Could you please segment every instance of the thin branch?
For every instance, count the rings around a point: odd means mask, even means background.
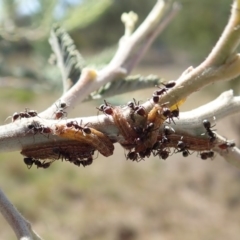
[[[175,129],[176,132],[184,132],[193,136],[198,136],[205,132],[202,123],[202,119],[207,119],[212,122],[215,116],[217,122],[224,118],[240,112],[240,96],[234,97],[232,89],[221,94],[218,98],[194,110],[186,112],[180,112],[180,118],[175,120],[176,125],[174,124],[170,125]],[[13,151],[20,150],[24,147],[31,145],[44,144],[50,141],[56,142],[67,141],[69,140],[61,138],[55,135],[50,135],[47,138],[45,135],[41,134],[32,135],[27,126],[34,121],[37,121],[45,126],[53,128],[57,124],[66,124],[66,120],[48,120],[37,117],[30,119],[22,119],[4,126],[0,126],[0,152],[7,151]],[[105,114],[96,116],[80,118],[68,119],[69,122],[72,121],[82,122],[83,125],[91,123],[91,127],[105,134],[113,140],[114,142],[122,140],[122,136],[119,135],[119,131],[116,125],[114,124],[111,116],[106,116]],[[122,108],[128,110],[127,106]],[[129,112],[125,117],[129,117]]]
[[[170,3],[165,4],[163,0],[158,0],[157,4],[153,8],[149,15],[145,20],[133,34],[129,37],[124,39],[124,41],[121,41],[118,49],[110,64],[98,72],[92,69],[84,70],[84,74],[82,74],[78,82],[67,92],[61,97],[60,101],[65,103],[70,107],[65,111],[70,111],[76,104],[83,101],[91,92],[95,91],[105,84],[112,81],[125,77],[129,73],[125,66],[132,53],[138,46],[141,41],[147,34],[158,26],[160,20],[164,13],[164,11]],[[56,110],[56,105],[59,101],[58,99],[52,106],[39,115],[42,117],[47,118],[51,118]]]
[[[31,240],[41,240],[40,236],[39,236],[34,232],[33,232],[30,224],[18,211],[13,205],[7,198],[4,194],[0,188],[0,210],[2,214],[14,231],[18,239]]]
[[[163,20],[156,29],[152,30],[146,38],[145,42],[143,46],[138,52],[136,56],[130,61],[126,67],[131,72],[138,64],[147,51],[154,41],[160,34],[170,23],[176,16],[179,11],[180,11],[181,7],[179,4],[175,3],[168,14],[167,14]]]
[[[236,0],[234,2],[229,21],[222,35],[213,50],[206,59],[206,60],[197,67],[185,72],[185,74],[182,74],[177,80],[177,86],[174,88],[169,90],[168,96],[163,96],[159,103],[160,104],[167,102],[171,105],[179,101],[188,97],[192,93],[199,90],[203,87],[215,82],[220,81],[225,81],[233,79],[240,75],[240,58],[239,54],[233,54],[239,44],[240,40],[240,11],[237,10],[236,5]],[[152,107],[149,104],[148,107]]]
[[[219,153],[227,162],[236,167],[239,169],[240,169],[240,149],[236,147],[235,147],[230,150],[226,151],[221,151],[220,149],[216,150],[215,151]]]

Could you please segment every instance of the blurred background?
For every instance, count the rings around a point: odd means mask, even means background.
[[[213,161],[203,161],[195,153],[187,158],[176,154],[166,161],[154,157],[138,163],[126,160],[124,150],[116,145],[116,150],[113,156],[104,159],[100,154],[91,166],[79,168],[66,162],[56,162],[47,170],[33,168],[28,170],[22,160],[20,153],[1,153],[1,171],[0,178],[1,188],[16,207],[32,223],[33,227],[44,239],[106,240],[165,239],[163,240],[237,239],[240,234],[239,224],[240,218],[240,171],[227,163],[220,157],[215,157]],[[120,19],[122,12],[134,11],[139,14],[140,24],[154,5],[155,0],[98,0],[0,0],[0,122],[6,125],[5,119],[15,112],[22,111],[26,107],[40,112],[55,101],[62,94],[61,76],[58,69],[47,61],[52,53],[48,40],[52,25],[57,22],[67,31],[74,41],[78,49],[90,65],[106,64],[111,58],[118,41],[125,31]],[[231,1],[218,0],[209,0],[196,1],[182,0],[182,9],[175,19],[155,42],[133,74],[156,74],[168,80],[175,79],[189,66],[196,66],[203,61],[218,39],[227,22],[231,7]],[[190,96],[180,110],[185,111],[190,110],[212,100],[225,90],[234,89],[235,94],[240,94],[237,80],[208,87]],[[218,122],[216,127],[219,133],[238,142],[238,117],[232,117]],[[107,99],[113,104],[124,104],[134,96],[137,100],[145,101],[155,89],[149,89]],[[97,115],[97,108],[103,100],[80,104],[68,117]],[[15,239],[14,233],[0,215],[0,239]]]

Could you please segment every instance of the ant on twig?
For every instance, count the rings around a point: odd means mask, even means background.
[[[60,119],[67,116],[67,112],[63,111],[67,108],[67,104],[63,102],[62,103],[59,99],[59,104],[57,105],[56,103],[55,105],[57,109],[54,114],[55,115],[55,119]]]
[[[139,100],[138,103],[134,97],[133,100],[134,101],[129,101],[127,105],[131,110],[131,111],[130,115],[133,122],[135,122],[134,115],[134,113],[136,113],[141,116],[144,117],[146,116],[146,111],[144,107],[140,105]]]
[[[12,115],[12,122],[13,122],[19,119],[20,120],[22,118],[29,118],[37,116],[39,114],[34,110],[30,110],[27,108],[26,107],[24,112],[16,112]],[[9,118],[11,117],[10,115],[5,121]]]
[[[205,120],[204,118],[203,123],[204,128],[205,128],[210,140],[210,142],[212,142],[216,140],[216,136],[212,129],[212,128],[216,126],[216,124],[212,126],[211,125],[210,121],[206,119]]]
[[[112,115],[113,113],[113,107],[108,103],[107,102],[105,99],[104,102],[106,104],[102,104],[98,107],[96,108],[101,112],[102,112],[106,115]]]
[[[166,84],[162,83],[160,84],[164,85],[164,88],[162,88],[158,86],[155,86],[159,88],[159,90],[157,90],[153,93],[152,98],[152,99],[154,103],[158,103],[160,98],[160,96],[161,96],[165,93],[167,93],[167,89],[168,90],[172,88],[176,85],[176,82],[172,80],[173,81],[170,81],[167,83]]]
[[[87,134],[91,134],[91,130],[88,126],[87,128],[88,123],[83,126],[81,126],[82,122],[82,119],[80,124],[77,123],[77,121],[71,121],[66,123],[66,126],[69,128],[73,127],[77,130],[80,130],[84,135]]]
[[[29,131],[32,131],[35,136],[37,133],[46,134],[50,134],[52,131],[50,127],[47,127],[43,125],[40,125],[38,122],[34,121],[32,123],[27,126],[27,129],[28,127]]]
[[[183,135],[179,141],[178,140],[177,146],[178,150],[177,148],[177,153],[180,152],[182,152],[182,156],[185,157],[187,157],[191,154],[189,150],[188,151],[189,146],[185,143],[184,142],[182,139],[183,139]]]

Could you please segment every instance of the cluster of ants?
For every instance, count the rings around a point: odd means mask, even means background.
[[[184,136],[177,134],[173,128],[167,125],[163,125],[163,123],[175,123],[174,118],[179,118],[179,111],[178,107],[172,109],[167,106],[167,104],[158,105],[160,99],[163,94],[167,94],[168,90],[172,88],[176,85],[176,81],[170,81],[165,84],[162,83],[163,87],[157,86],[158,88],[153,94],[151,99],[155,106],[148,114],[144,107],[134,99],[127,104],[130,118],[128,120],[123,114],[123,108],[110,105],[105,99],[103,104],[96,108],[107,116],[111,116],[115,124],[119,130],[119,134],[123,135],[124,141],[120,143],[123,147],[129,151],[126,155],[126,159],[138,162],[153,155],[165,160],[174,153],[181,153],[183,157],[187,157],[195,151],[198,151],[202,160],[213,159],[214,153],[211,149],[216,138],[213,127],[207,119],[203,120],[203,126],[205,129],[208,136],[207,143],[204,143],[205,150],[198,150],[194,145],[189,136]],[[87,166],[93,163],[92,151],[88,151],[84,157],[76,152],[72,153],[69,151],[54,148],[51,154],[59,154],[51,161],[47,162],[28,155],[24,159],[24,163],[30,168],[35,165],[39,168],[47,168],[56,160],[60,159],[68,161],[78,166]],[[65,128],[72,129],[77,132],[80,131],[85,136],[91,136],[93,130],[87,126],[89,124],[82,125],[82,122],[78,123],[77,121],[69,121],[65,124]],[[49,134],[53,133],[52,129],[39,123],[38,121],[34,121],[27,126],[29,132],[32,132],[34,135],[38,133],[43,134]],[[14,113],[12,117],[13,122],[22,118],[38,117],[37,111],[26,109],[24,112]],[[55,107],[57,108],[54,114],[54,119],[60,119],[68,115],[65,111],[67,104],[61,102]],[[226,141],[225,143],[219,145],[219,148],[225,150],[234,147],[235,143]],[[136,124],[136,115],[140,116],[143,124]],[[158,129],[163,126],[162,131]]]
[[[182,153],[182,157],[187,157],[192,154],[190,151],[191,145],[187,143],[188,141],[184,141],[184,137],[183,136],[179,137],[179,135],[176,139],[177,134],[176,136],[174,129],[166,125],[165,125],[161,134],[159,134],[158,141],[150,148],[145,149],[147,150],[136,152],[138,151],[132,150],[134,151],[129,151],[127,155],[126,156],[127,159],[134,161],[140,161],[145,159],[143,158],[150,157],[151,153],[155,158],[157,156],[162,159],[165,160],[170,156],[177,153]],[[202,160],[213,159],[214,155],[214,151],[210,150],[208,151],[199,152],[200,157]],[[230,145],[222,145],[222,149],[226,149],[230,147],[234,147],[236,145],[233,143]],[[212,136],[216,137],[215,136],[215,135],[210,128],[206,129],[211,132]],[[205,122],[211,123],[207,120],[202,121]],[[209,138],[210,142],[213,138]],[[173,152],[170,148],[174,148]],[[172,136],[176,137],[174,138],[170,137]]]
[[[182,153],[182,157],[188,157],[191,153],[190,151],[193,147],[193,143],[188,143],[190,137],[177,136],[173,128],[165,125],[161,133],[159,131],[159,126],[155,127],[156,118],[161,118],[166,122],[175,124],[174,118],[179,118],[179,108],[171,109],[166,104],[162,104],[160,110],[155,111],[155,116],[158,111],[158,117],[149,117],[150,113],[147,115],[145,108],[138,103],[134,98],[133,101],[128,102],[127,106],[130,108],[130,115],[131,121],[126,122],[119,113],[119,108],[114,107],[104,100],[104,104],[100,105],[97,109],[105,114],[105,115],[112,116],[115,123],[118,127],[120,132],[124,137],[126,141],[125,143],[121,144],[124,148],[130,151],[126,154],[126,158],[133,161],[140,161],[150,157],[151,154],[165,160],[171,155],[175,153]],[[212,144],[216,139],[216,136],[209,121],[206,118],[203,122],[203,126],[205,129],[209,139],[204,143],[207,151],[198,151],[201,159],[204,160],[209,159],[213,159],[215,153],[211,150]],[[154,104],[158,104],[162,95],[167,93],[167,91],[176,85],[176,81],[170,81],[162,86],[165,87],[158,87],[159,89],[154,92],[151,99]],[[135,114],[136,114],[146,119],[146,123],[143,127],[135,126]],[[225,150],[234,147],[235,143],[226,142],[218,146]],[[158,136],[156,141],[149,143],[153,131],[157,131]],[[172,147],[175,150],[171,151]]]
[[[76,156],[72,157],[72,155],[68,153],[63,150],[57,150],[56,148],[52,150],[58,153],[58,157],[55,159],[51,161],[46,162],[46,161],[41,162],[40,159],[36,159],[32,157],[25,157],[23,160],[29,170],[34,164],[35,166],[36,164],[37,168],[41,168],[45,169],[50,167],[53,162],[60,159],[63,161],[64,160],[74,164],[77,166],[81,166],[85,167],[92,164],[93,160],[92,154],[93,156],[94,152],[93,150],[91,153],[91,155],[84,159],[83,157],[80,158]]]

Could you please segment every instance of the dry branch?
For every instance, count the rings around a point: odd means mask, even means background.
[[[0,151],[22,150],[23,154],[28,157],[29,151],[46,150],[43,155],[44,159],[48,157],[54,161],[62,158],[71,161],[77,152],[73,147],[78,142],[86,145],[80,149],[80,156],[86,158],[85,153],[88,145],[93,148],[87,153],[87,158],[91,158],[92,151],[97,150],[106,156],[111,155],[114,149],[113,143],[118,142],[125,148],[130,150],[128,157],[132,160],[139,160],[132,148],[139,149],[137,154],[148,149],[158,155],[161,150],[153,148],[156,142],[166,131],[162,124],[167,117],[163,115],[165,106],[170,108],[175,104],[186,98],[192,93],[213,82],[230,80],[240,75],[240,60],[239,55],[235,53],[240,38],[239,15],[239,1],[234,1],[232,12],[229,22],[216,46],[204,62],[195,68],[190,68],[181,75],[176,81],[176,86],[168,89],[160,95],[159,103],[153,102],[152,98],[141,105],[135,102],[130,106],[129,104],[123,107],[113,106],[107,102],[99,109],[105,114],[86,118],[80,118],[64,120],[59,120],[56,113],[64,115],[76,105],[83,101],[89,94],[108,82],[115,81],[128,75],[156,36],[154,29],[162,30],[159,23],[169,7],[168,3],[159,0],[149,15],[139,28],[133,33],[126,31],[128,34],[121,39],[118,50],[109,65],[99,71],[92,69],[84,69],[78,82],[50,107],[36,117],[18,119],[12,123],[0,127]],[[186,141],[187,150],[209,151],[213,149],[223,155],[227,161],[240,168],[240,149],[228,147],[229,142],[211,130],[203,127],[202,120],[206,118],[210,120],[215,116],[219,120],[224,117],[239,112],[240,99],[228,91],[212,102],[195,110],[180,114],[180,119],[175,121],[176,125],[170,124],[174,128],[171,138],[175,145],[166,144],[165,148],[174,147],[175,154],[183,151],[178,145],[180,141]],[[10,218],[16,209],[12,206],[6,214],[2,211],[5,217],[16,232],[17,236],[22,236],[23,232],[31,239],[28,227],[25,220],[21,217]],[[6,209],[5,198],[0,196],[0,205],[2,209]],[[134,51],[141,46],[138,56],[134,58]],[[23,226],[20,224],[25,224],[22,231],[18,226]],[[210,131],[212,137],[206,136]],[[38,163],[34,160],[30,165]],[[161,26],[166,26],[164,20]],[[49,131],[44,135],[44,130]],[[16,220],[18,225],[13,225]],[[174,120],[172,116],[169,121]],[[161,128],[160,132],[155,130]],[[168,156],[169,152],[164,152]],[[74,154],[69,157],[69,153]]]

